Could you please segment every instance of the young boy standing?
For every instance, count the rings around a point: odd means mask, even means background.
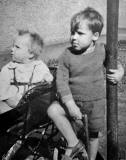
[[[43,48],[43,41],[41,37],[36,33],[32,33],[28,31],[22,30],[20,30],[14,42],[11,53],[12,55],[12,61],[5,65],[2,69],[0,73],[0,113],[6,112],[7,111],[13,108],[15,108],[19,101],[27,90],[33,87],[39,82],[43,82],[45,81],[49,83],[53,80],[53,77],[48,68],[46,64],[39,58],[42,52]]]
[[[53,120],[58,128],[66,139],[68,143],[68,147],[65,153],[66,156],[73,157],[73,152],[77,152],[81,149],[84,149],[84,146],[79,141],[74,132],[70,123],[67,118],[66,109],[66,107],[69,112],[69,114],[77,119],[82,119],[82,113],[86,113],[88,115],[89,127],[90,147],[90,151],[89,156],[90,160],[95,160],[98,148],[99,142],[99,133],[103,128],[105,111],[106,99],[105,86],[104,79],[103,66],[105,63],[105,52],[104,45],[98,44],[96,43],[101,33],[103,26],[103,19],[101,15],[97,11],[89,7],[84,10],[74,15],[71,21],[71,47],[67,48],[61,56],[59,60],[59,67],[57,71],[57,86],[58,92],[61,98],[62,103],[55,102],[49,107],[48,112],[49,117]],[[108,75],[109,80],[116,84],[122,77],[124,73],[124,71],[121,64],[118,62],[118,70],[109,70],[114,74]]]

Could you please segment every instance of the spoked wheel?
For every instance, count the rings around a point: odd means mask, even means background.
[[[2,160],[18,160],[16,159],[21,160],[51,160],[52,158],[51,159],[52,154],[49,148],[48,149],[48,144],[45,143],[47,142],[41,141],[41,144],[40,141],[38,138],[35,138],[31,137],[33,138],[28,138],[24,144],[20,144],[19,148],[16,148],[17,145],[16,142],[12,146],[8,151],[6,154],[5,153]]]
[[[38,160],[53,160],[53,153],[55,146],[59,143],[57,142],[60,136],[59,132],[53,127],[55,126],[51,124],[53,123],[49,123],[44,125],[38,129],[33,130],[26,135],[25,135],[24,139],[20,140],[16,140],[16,142],[14,142],[8,150],[3,156],[3,158],[2,160]]]
[[[46,139],[39,139],[41,138],[34,136],[36,137],[28,137],[24,143],[23,143],[19,140],[16,141],[4,156],[4,158],[2,160],[36,160],[61,160],[63,155],[64,155],[66,146],[66,140],[61,137],[56,139],[56,141],[52,141],[50,138],[51,141],[47,141]],[[82,153],[78,153],[74,158],[70,159],[63,159],[66,160],[86,160],[88,159],[84,159],[83,152]],[[7,156],[8,152],[12,152],[12,156]],[[17,146],[17,141],[18,143],[18,148],[16,148],[14,146]],[[17,150],[12,151],[13,146],[14,148]]]

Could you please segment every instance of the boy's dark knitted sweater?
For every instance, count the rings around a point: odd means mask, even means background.
[[[61,98],[68,96],[73,96],[74,99],[77,100],[87,101],[100,99],[105,97],[105,85],[104,80],[103,65],[105,57],[105,50],[103,45],[98,44],[95,46],[95,50],[91,53],[85,54],[76,54],[72,52],[70,48],[67,48],[64,53],[63,53],[59,59],[59,67],[57,71],[57,87],[58,91],[61,96]]]

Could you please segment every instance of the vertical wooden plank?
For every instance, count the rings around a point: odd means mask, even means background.
[[[113,85],[113,84],[107,81],[107,134],[107,160],[118,160],[118,108],[117,91],[117,85]],[[107,73],[110,68],[111,68],[115,69],[117,66],[117,61],[118,43],[118,14],[119,4],[119,0],[107,0],[107,42],[106,46],[107,66]]]

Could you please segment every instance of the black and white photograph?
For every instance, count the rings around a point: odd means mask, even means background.
[[[3,160],[126,160],[126,0],[0,0],[0,159]]]

